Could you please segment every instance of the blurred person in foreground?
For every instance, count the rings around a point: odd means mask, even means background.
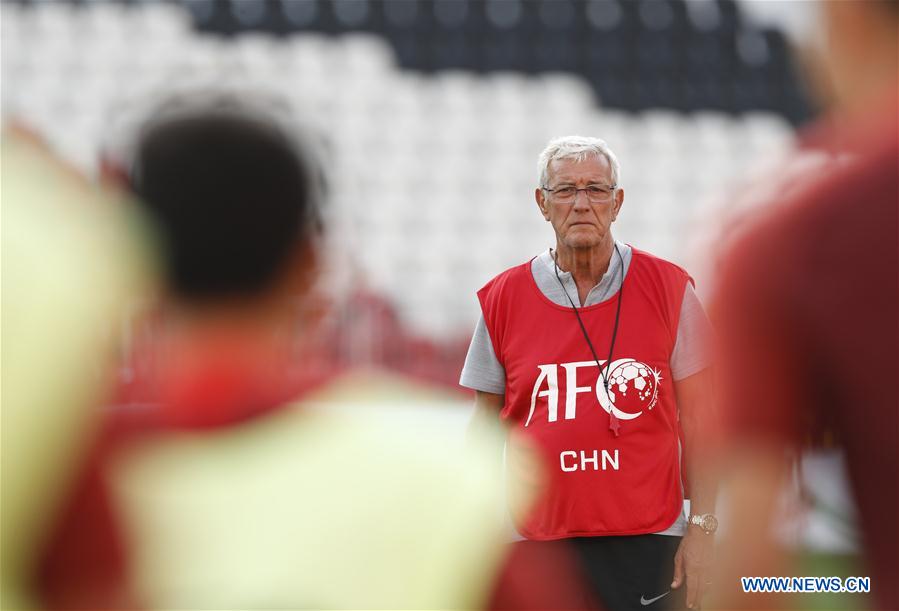
[[[516,462],[518,438],[533,442],[548,482],[539,488],[537,505],[530,513],[512,512],[518,532],[528,541],[521,546],[538,547],[559,539],[571,542],[596,598],[609,609],[698,607],[708,583],[715,527],[715,485],[702,461],[713,422],[708,323],[686,270],[614,239],[611,228],[625,201],[617,158],[603,140],[571,135],[551,141],[538,158],[539,185],[534,192],[538,210],[555,232],[555,247],[497,276],[477,293],[482,309],[459,383],[476,391],[476,428],[501,420],[510,431],[506,468],[512,481],[531,475]],[[690,483],[691,516],[683,516],[684,478]],[[681,474],[681,430],[687,478]]]
[[[788,575],[796,567],[773,533],[783,520],[775,502],[790,472],[789,456],[795,456],[804,444],[830,434],[843,451],[858,514],[865,563],[859,575],[871,577],[871,603],[882,609],[899,609],[899,541],[897,491],[899,487],[899,398],[897,394],[899,315],[896,286],[899,281],[899,179],[899,87],[899,3],[890,0],[858,2],[822,2],[817,5],[821,19],[820,44],[826,48],[818,73],[832,84],[824,101],[830,113],[803,136],[803,148],[829,151],[833,157],[832,163],[750,227],[725,255],[715,308],[723,349],[725,403],[728,409],[730,502],[727,554],[715,601],[723,608],[767,608],[792,604],[783,594],[743,594],[739,577]]]
[[[36,551],[61,501],[75,461],[81,455],[99,420],[98,401],[111,384],[117,336],[115,323],[125,312],[131,299],[139,298],[150,284],[152,263],[148,234],[124,196],[97,189],[52,156],[35,137],[16,126],[5,126],[2,141],[2,441],[2,509],[0,605],[3,609],[24,609],[37,604],[29,579],[38,559]]]
[[[282,377],[298,334],[314,325],[314,312],[307,312],[319,259],[315,159],[274,122],[231,99],[161,112],[141,131],[130,176],[134,190],[157,228],[164,248],[166,285],[161,336],[155,339],[160,357],[155,404],[121,406],[111,410],[47,546],[37,578],[44,601],[51,607],[108,608],[469,608],[486,606],[498,589],[510,596],[498,599],[515,606],[514,592],[540,592],[509,580],[493,585],[504,561],[497,509],[498,486],[484,457],[492,443],[485,436],[463,453],[463,445],[428,406],[435,392],[398,377],[344,373],[311,380]]]

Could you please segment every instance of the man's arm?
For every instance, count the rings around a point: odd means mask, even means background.
[[[684,440],[686,475],[690,485],[691,515],[714,513],[717,490],[717,478],[711,460],[718,437],[713,376],[712,369],[707,369],[674,383]],[[673,588],[681,587],[686,581],[686,599],[688,608],[698,608],[710,581],[713,550],[713,535],[705,533],[701,527],[690,524],[675,557]]]
[[[491,393],[482,391],[476,391],[474,419],[483,418],[487,418],[491,421],[496,421],[504,403],[504,395]]]

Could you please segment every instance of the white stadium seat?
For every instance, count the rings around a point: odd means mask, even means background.
[[[96,170],[96,149],[137,120],[138,110],[173,87],[196,90],[226,84],[240,91],[278,93],[297,107],[301,122],[318,130],[328,148],[330,193],[331,247],[352,263],[376,290],[384,291],[415,330],[436,338],[468,335],[479,311],[473,291],[501,269],[524,261],[552,244],[552,231],[539,215],[533,200],[537,154],[549,138],[573,132],[605,138],[621,158],[626,204],[616,227],[619,237],[678,261],[688,256],[684,236],[713,212],[729,177],[738,177],[755,161],[785,150],[793,140],[792,130],[779,116],[754,112],[741,118],[703,111],[689,115],[655,110],[638,115],[599,107],[591,86],[581,76],[565,73],[526,74],[501,71],[482,75],[456,70],[421,75],[399,69],[394,49],[378,36],[356,33],[333,37],[308,32],[280,38],[258,33],[242,34],[228,40],[192,31],[189,16],[177,5],[150,2],[138,6],[100,2],[76,7],[68,3],[48,3],[26,8],[3,5],[3,113],[25,117],[64,155],[90,173]]]

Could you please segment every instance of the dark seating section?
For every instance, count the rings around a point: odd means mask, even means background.
[[[395,49],[401,67],[427,73],[454,68],[482,72],[509,70],[530,73],[565,71],[583,75],[591,82],[604,106],[635,111],[658,108],[686,111],[705,109],[738,113],[757,109],[780,113],[795,125],[806,121],[812,112],[790,57],[787,41],[780,31],[759,28],[743,17],[735,0],[684,1],[669,0],[180,0],[191,10],[197,29],[229,35],[252,30],[283,34],[304,31],[338,34],[353,31],[371,32],[385,37]]]
[[[757,26],[744,17],[736,0],[201,0],[167,0],[182,4],[191,12],[197,30],[229,36],[250,31],[284,35],[307,31],[335,35],[350,32],[369,32],[382,36],[394,47],[401,68],[429,73],[456,68],[478,72],[517,71],[528,73],[563,71],[582,75],[591,82],[603,106],[625,110],[672,109],[681,111],[714,110],[735,113],[757,110],[777,112],[796,125],[806,122],[813,112],[790,56],[787,41],[781,31]],[[48,0],[3,0],[28,5]],[[68,0],[77,4],[90,4],[98,0]],[[136,5],[150,0],[118,0]]]

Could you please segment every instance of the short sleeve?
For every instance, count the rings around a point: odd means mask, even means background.
[[[671,357],[670,364],[673,378],[675,381],[684,379],[702,371],[712,365],[712,351],[713,331],[706,313],[693,288],[692,283],[688,282],[684,292],[679,319],[675,344]]]
[[[476,326],[460,377],[460,385],[478,391],[496,394],[505,394],[506,375],[504,369],[496,357],[491,339],[483,315],[481,315]]]

